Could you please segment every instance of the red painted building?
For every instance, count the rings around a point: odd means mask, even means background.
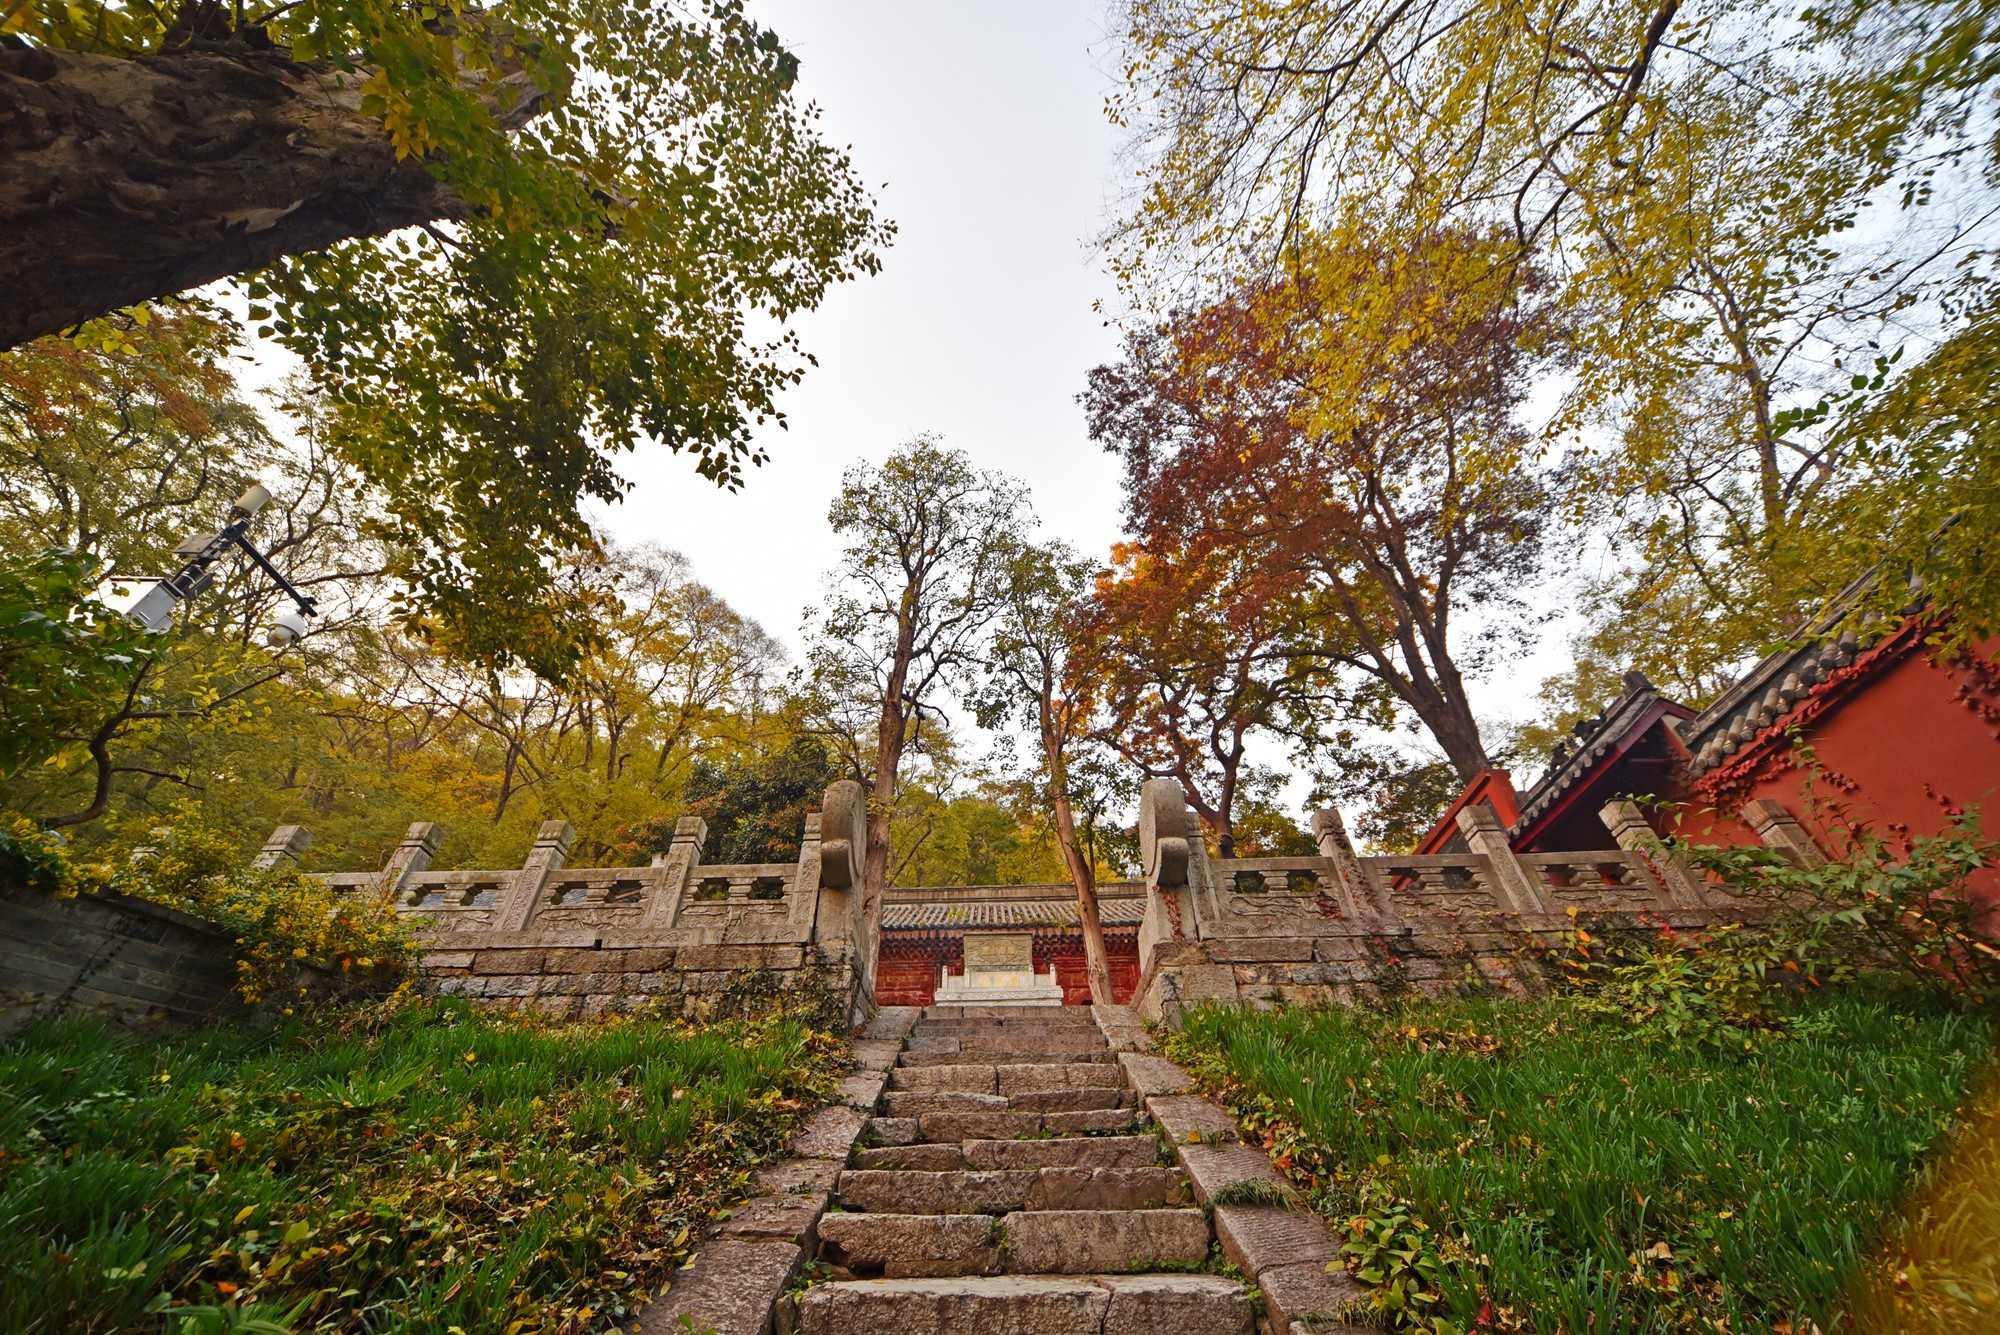
[[[1035,971],[1053,970],[1067,1006],[1091,1003],[1074,887],[1065,885],[891,889],[884,905],[882,941],[876,967],[875,998],[879,1005],[931,1005],[943,976],[964,976],[964,936],[969,931],[1005,929],[1031,933]],[[1117,1003],[1129,1003],[1139,978],[1137,930],[1143,915],[1143,884],[1135,882],[1109,882],[1099,886],[1100,911]]]
[[[1976,807],[1986,837],[2000,838],[2000,639],[1949,652],[1938,647],[1935,624],[1911,617],[1890,633],[1867,637],[1833,632],[1839,620],[1830,616],[1799,646],[1767,656],[1700,713],[1665,697],[1639,674],[1628,674],[1622,694],[1557,750],[1543,776],[1519,795],[1504,772],[1490,771],[1477,777],[1418,851],[1449,851],[1457,808],[1484,800],[1501,814],[1516,852],[1562,852],[1612,846],[1612,835],[1598,814],[1614,798],[1638,799],[1654,831],[1703,843],[1737,845],[1777,842],[1800,831],[1837,853],[1841,829],[1864,827],[1892,841],[1939,833],[1956,817]],[[1982,894],[2000,894],[2000,872],[1977,885]]]

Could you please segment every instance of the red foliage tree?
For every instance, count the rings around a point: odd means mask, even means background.
[[[1532,270],[1508,264],[1504,247],[1467,234],[1445,234],[1413,252],[1385,252],[1367,235],[1314,243],[1291,279],[1249,287],[1128,338],[1123,362],[1095,369],[1084,397],[1093,438],[1123,456],[1132,568],[1230,569],[1227,614],[1207,631],[1234,630],[1240,654],[1287,659],[1293,670],[1263,674],[1282,702],[1326,691],[1319,674],[1330,671],[1362,687],[1347,701],[1388,700],[1416,714],[1463,778],[1488,766],[1489,757],[1467,697],[1466,679],[1522,633],[1517,590],[1537,572],[1552,499],[1519,411],[1535,361],[1559,349]],[[1471,607],[1483,613],[1473,626],[1458,618]]]

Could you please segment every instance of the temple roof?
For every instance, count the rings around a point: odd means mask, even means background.
[[[965,889],[892,889],[883,908],[883,929],[911,929],[1027,926],[1076,926],[1080,919],[1074,889],[1066,884],[1034,887],[980,887]],[[1130,892],[1140,888],[1120,882],[1100,886],[1100,919],[1105,926],[1135,926],[1144,918],[1144,899]]]

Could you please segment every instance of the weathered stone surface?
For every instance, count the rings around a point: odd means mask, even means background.
[[[856,1274],[892,1278],[997,1274],[1001,1266],[995,1218],[984,1214],[915,1215],[909,1214],[838,1213],[826,1216],[821,1231],[823,1258]]]
[[[919,1007],[882,1007],[863,1029],[861,1037],[867,1040],[900,1042],[908,1036],[920,1013]]]
[[[1025,1208],[1032,1211],[1067,1210],[1132,1210],[1191,1204],[1185,1179],[1179,1171],[1157,1166],[1125,1168],[1043,1167],[1028,1194]]]
[[[644,1335],[687,1335],[680,1318],[687,1315],[694,1330],[712,1330],[715,1335],[763,1335],[769,1328],[771,1310],[802,1256],[801,1249],[792,1242],[728,1238],[718,1238],[698,1246],[691,1267],[676,1272],[671,1289],[641,1310],[639,1326]]]
[[[961,1040],[957,1035],[943,1035],[926,1032],[911,1034],[906,1046],[908,1053],[949,1053],[954,1054],[958,1052]]]
[[[841,1165],[838,1159],[785,1158],[767,1162],[752,1173],[751,1181],[758,1193],[768,1195],[795,1192],[831,1192],[836,1184]]]
[[[794,1132],[790,1148],[792,1155],[800,1158],[845,1159],[868,1120],[867,1114],[861,1110],[841,1105],[834,1105],[818,1109]]]
[[[1000,1214],[1023,1209],[1039,1174],[1037,1170],[952,1171],[936,1172],[855,1169],[843,1172],[838,1189],[843,1207],[860,1212],[918,1214]]]
[[[916,1143],[922,1133],[915,1118],[877,1117],[871,1120],[870,1131],[872,1139],[884,1146],[907,1146]]]
[[[883,1098],[883,1110],[886,1115],[898,1117],[919,1117],[928,1113],[953,1112],[1006,1111],[1010,1106],[1007,1098],[991,1093],[975,1093],[956,1090],[893,1090]]]
[[[1101,1276],[1096,1281],[1113,1295],[1102,1329],[1104,1335],[1250,1335],[1254,1316],[1244,1285],[1215,1276],[1180,1274]]]
[[[884,1089],[885,1077],[882,1073],[849,1075],[839,1082],[836,1096],[841,1103],[851,1107],[873,1110]]]
[[[1259,1275],[1256,1282],[1264,1294],[1267,1310],[1277,1328],[1286,1330],[1294,1323],[1304,1323],[1310,1328],[1321,1322],[1336,1322],[1346,1304],[1362,1296],[1362,1287],[1344,1271],[1329,1274],[1323,1262],[1305,1262],[1300,1264],[1275,1266]]]
[[[960,1144],[909,1144],[860,1150],[853,1156],[856,1169],[898,1170],[936,1172],[962,1169],[968,1167]]]
[[[1103,1110],[1136,1106],[1136,1096],[1128,1089],[1106,1087],[1037,1091],[1013,1095],[1005,1100],[1007,1106],[1015,1110],[1041,1113]]]
[[[1011,1059],[1026,1061],[1044,1053],[1087,1054],[1104,1052],[1107,1048],[1101,1035],[1091,1032],[1066,1033],[1047,1032],[1039,1034],[987,1035],[971,1033],[961,1036],[957,1051],[969,1061]]]
[[[1109,1290],[1089,1281],[1008,1276],[979,1278],[855,1281],[814,1286],[797,1301],[801,1335],[1074,1335],[1101,1332],[1112,1297]]]
[[[1209,1226],[1200,1209],[1158,1209],[1121,1211],[1039,1211],[1008,1214],[1002,1222],[1007,1248],[1006,1264],[1009,1272],[1081,1274],[1147,1269],[1161,1263],[1178,1264],[1198,1263],[1207,1257],[1210,1240]]]
[[[998,1093],[995,1070],[991,1064],[897,1067],[890,1074],[889,1089],[896,1091],[954,1092],[982,1093],[990,1095]]]
[[[1150,1055],[1135,1053],[1121,1053],[1117,1059],[1131,1088],[1143,1096],[1184,1094],[1193,1089],[1193,1082],[1187,1072],[1171,1061]]]
[[[1043,1118],[1040,1114],[1006,1111],[966,1113],[932,1113],[918,1119],[923,1139],[930,1141],[954,1141],[976,1139],[1008,1139],[1035,1135],[1043,1129]]]
[[[1241,1139],[1234,1121],[1227,1111],[1205,1098],[1193,1095],[1157,1095],[1145,1099],[1146,1108],[1167,1138],[1177,1144],[1192,1143],[1226,1143]]]
[[[1216,1194],[1240,1183],[1253,1180],[1267,1182],[1276,1190],[1285,1190],[1282,1181],[1261,1149],[1241,1143],[1216,1145],[1176,1143],[1175,1153],[1193,1188],[1198,1201],[1205,1206],[1211,1204]]]
[[[1125,1084],[1124,1073],[1116,1065],[1089,1063],[1064,1063],[1060,1064],[1007,1064],[996,1067],[997,1093],[1009,1096],[1044,1091],[1095,1088],[1118,1088]]]
[[[792,1241],[809,1248],[813,1245],[816,1226],[827,1205],[826,1193],[791,1193],[754,1197],[729,1208],[729,1218],[722,1221],[717,1231],[723,1237],[772,1239]]]
[[[894,1064],[903,1051],[899,1041],[857,1039],[851,1045],[851,1054],[862,1071],[885,1071]]]
[[[481,975],[515,975],[536,974],[541,973],[546,954],[543,950],[502,949],[478,951],[472,966],[473,973]]]
[[[1081,1133],[1113,1133],[1127,1131],[1136,1122],[1136,1109],[1111,1109],[1041,1114],[1041,1129],[1057,1135],[1071,1135]]]
[[[450,969],[470,969],[474,957],[472,952],[438,951],[423,955],[422,966],[427,971]]]
[[[1213,1211],[1214,1230],[1225,1257],[1253,1279],[1265,1270],[1282,1265],[1335,1260],[1339,1255],[1339,1243],[1318,1216],[1308,1211],[1273,1206],[1219,1205]]]
[[[676,966],[683,971],[711,970],[716,971],[795,970],[803,964],[803,951],[800,947],[771,945],[722,945],[718,946],[688,946],[680,948],[676,958]]]
[[[966,1168],[993,1169],[1049,1166],[1123,1168],[1135,1168],[1157,1165],[1161,1146],[1156,1138],[1149,1135],[1137,1135],[1037,1140],[969,1140],[962,1147]]]

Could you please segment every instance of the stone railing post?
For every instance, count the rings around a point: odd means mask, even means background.
[[[1142,784],[1138,828],[1142,867],[1147,887],[1147,907],[1140,931],[1142,969],[1151,947],[1161,941],[1175,939],[1195,940],[1200,936],[1194,895],[1205,881],[1206,850],[1177,780],[1149,779]]]
[[[1509,843],[1506,829],[1496,811],[1483,801],[1463,808],[1457,813],[1456,822],[1472,852],[1486,858],[1503,900],[1502,907],[1524,914],[1541,914],[1551,911],[1528,868],[1516,858]]]
[[[1781,803],[1771,799],[1756,799],[1743,804],[1740,812],[1766,846],[1789,855],[1804,867],[1812,868],[1824,865],[1827,858],[1811,835]]]
[[[687,890],[701,861],[707,829],[706,822],[700,816],[684,815],[678,819],[668,853],[653,858],[653,865],[664,868],[641,924],[642,928],[669,928],[676,922]]]
[[[300,825],[282,825],[275,828],[251,862],[252,869],[269,870],[278,868],[282,863],[296,863],[300,857],[311,845],[312,837],[309,830]]]
[[[1645,819],[1635,802],[1619,799],[1606,803],[1600,810],[1600,818],[1612,834],[1618,847],[1641,858],[1661,882],[1673,907],[1688,909],[1708,908],[1708,898],[1681,855],[1664,844]]]
[[[441,843],[441,830],[434,822],[420,821],[411,824],[385,866],[380,879],[379,901],[384,904],[401,903],[411,879],[429,869]]]
[[[1379,913],[1339,811],[1333,808],[1324,808],[1311,813],[1310,823],[1320,856],[1330,864],[1341,910],[1351,918]]]
[[[567,821],[548,821],[541,825],[535,842],[522,868],[516,874],[494,922],[494,931],[524,931],[531,920],[551,876],[562,867],[574,835],[574,828]]]
[[[828,958],[848,958],[853,964],[859,1006],[865,1010],[872,1005],[879,938],[871,938],[863,896],[867,827],[867,792],[857,780],[839,780],[827,787],[819,812],[808,816],[799,875],[803,879],[810,871],[817,889],[813,937]],[[804,865],[809,851],[813,866]]]

